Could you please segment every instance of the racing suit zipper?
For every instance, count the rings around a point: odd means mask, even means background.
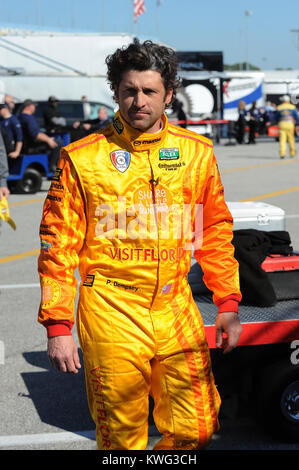
[[[159,283],[160,279],[159,272],[160,259],[159,252],[160,254],[159,248],[160,242],[159,237],[159,233],[158,216],[156,208],[156,196],[155,189],[159,184],[159,175],[155,180],[153,169],[149,158],[149,162],[151,170],[151,178],[149,182],[151,186],[152,197],[154,214],[155,216],[157,235],[157,251],[158,255],[157,272],[157,280],[152,300],[152,306],[154,302],[159,288]],[[148,157],[149,157],[149,153],[148,152]]]
[[[149,181],[151,185],[152,198],[153,204],[153,208],[155,216],[157,232],[158,247],[159,249],[159,232],[158,219],[158,215],[156,209],[156,197],[155,188],[158,186],[159,182],[159,176],[156,180],[154,177],[153,170],[151,166],[151,173],[152,177],[150,181]]]

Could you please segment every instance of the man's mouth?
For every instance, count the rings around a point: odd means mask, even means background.
[[[129,114],[134,117],[144,117],[148,115],[148,113],[144,111],[138,110],[131,110]]]

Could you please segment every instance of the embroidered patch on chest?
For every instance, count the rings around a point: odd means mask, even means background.
[[[179,159],[179,148],[164,148],[159,150],[159,160],[175,160]]]
[[[110,153],[110,157],[111,161],[116,169],[122,173],[124,173],[128,168],[130,164],[131,158],[131,156],[129,152],[122,150],[117,150],[115,151]]]

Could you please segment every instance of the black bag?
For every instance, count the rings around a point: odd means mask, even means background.
[[[261,266],[266,257],[272,254],[281,254],[286,255],[293,252],[289,233],[285,231],[261,231],[253,229],[234,230],[232,242],[235,248],[235,257],[239,263],[240,285],[242,296],[242,304],[252,305],[266,307],[275,305],[280,298],[276,292],[277,288],[273,283],[270,276]]]
[[[297,271],[292,274],[280,273],[267,273],[261,266],[266,257],[272,254],[288,255],[293,253],[289,233],[285,231],[271,231],[267,232],[254,229],[242,229],[233,231],[233,238],[232,243],[235,248],[235,257],[239,264],[240,287],[242,295],[242,299],[241,304],[265,307],[274,306],[278,300],[287,300],[299,297],[299,283],[296,278],[299,274]],[[203,273],[199,263],[194,263],[188,275],[188,280],[193,294],[204,296],[213,294],[206,286],[203,280]]]

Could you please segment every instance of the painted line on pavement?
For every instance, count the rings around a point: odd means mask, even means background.
[[[240,200],[240,202],[255,201],[261,200],[267,198],[273,197],[284,194],[287,194],[291,192],[299,191],[299,186],[295,186],[297,187],[290,188],[283,190],[278,191],[257,196],[250,198]]]
[[[45,197],[41,197],[43,198],[37,198],[28,200],[12,202],[9,202],[9,207],[23,205],[29,204],[37,202],[41,202],[45,201]]]
[[[243,167],[239,167],[227,169],[220,169],[220,173],[223,174],[236,172],[241,171],[250,170],[258,168],[264,168],[268,167],[284,165],[293,163],[298,162],[299,162],[299,158],[294,158],[296,159],[282,160],[278,161],[269,163],[264,163],[249,165]]]
[[[40,288],[40,284],[36,283],[32,283],[30,284],[14,284],[0,285],[0,289],[16,289],[21,288],[19,289],[26,288]]]
[[[85,440],[95,440],[95,430],[89,431],[65,432],[50,433],[34,434],[22,435],[0,436],[0,447],[4,447],[4,448],[16,446],[26,446],[31,445],[52,444],[64,442],[73,442]]]
[[[40,253],[40,249],[35,250],[29,251],[14,255],[11,255],[6,257],[0,258],[0,264],[1,264],[12,261],[35,255],[39,254]]]

